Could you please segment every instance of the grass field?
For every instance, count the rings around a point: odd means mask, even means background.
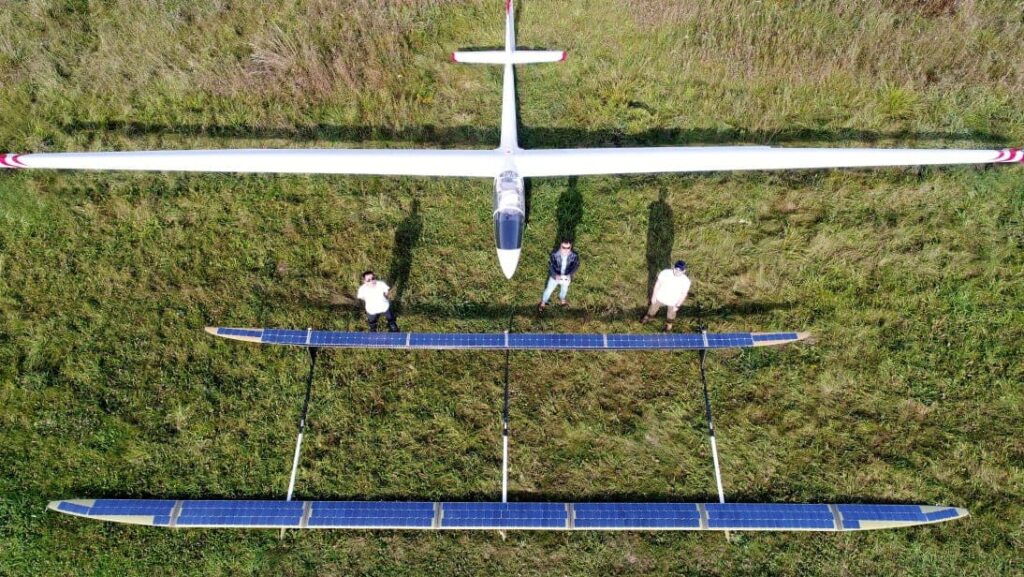
[[[626,574],[799,575],[1024,575],[1024,170],[1002,167],[536,179],[521,267],[513,282],[502,278],[492,247],[489,182],[445,179],[35,172],[0,173],[0,575],[593,575]],[[313,532],[169,531],[98,523],[44,512],[47,500],[72,497],[284,498],[306,366],[301,353],[219,341],[201,332],[204,325],[362,328],[364,316],[350,298],[365,267],[398,284],[402,329],[486,331],[522,331],[654,331],[636,324],[651,274],[681,256],[690,263],[695,293],[679,324],[692,331],[700,316],[714,330],[811,330],[814,344],[709,356],[709,372],[727,499],[737,501],[938,503],[969,508],[971,518],[936,526],[848,535],[778,534],[613,534]],[[503,25],[499,0],[328,1],[26,0],[0,8],[0,149],[20,152],[240,146],[495,146],[498,134],[500,69],[450,64],[451,49],[500,45]],[[940,0],[784,1],[522,0],[517,25],[520,45],[569,49],[568,62],[517,70],[525,147],[749,143],[778,145],[1000,147],[1024,143],[1024,2]],[[518,500],[715,500],[695,354],[512,354],[511,497]],[[321,356],[296,499],[498,499],[503,354],[335,352]],[[531,312],[543,286],[547,251],[563,233],[575,236],[583,262],[566,311]]]

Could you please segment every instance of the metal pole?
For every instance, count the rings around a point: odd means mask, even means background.
[[[306,422],[309,405],[318,349],[314,347],[309,348],[310,360],[310,368],[307,380],[307,384],[301,416],[298,427],[298,433],[286,501],[291,501],[295,485],[300,453]]]
[[[508,468],[509,427],[509,375],[510,355],[511,351],[506,350],[506,361],[504,379],[503,408],[502,418],[503,422],[503,427],[502,431],[503,443],[502,474],[502,503],[507,502]]]
[[[712,413],[706,379],[705,368],[706,349],[700,349],[699,354],[700,371],[704,400],[706,417],[713,459],[717,489],[720,503],[725,503],[723,486],[721,476]],[[702,329],[702,334],[706,335],[706,330]]]

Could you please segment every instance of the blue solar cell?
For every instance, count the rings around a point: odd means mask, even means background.
[[[410,339],[410,346],[416,348],[426,348],[430,349],[443,348],[470,348],[501,349],[505,348],[505,335],[501,333],[412,333]]]
[[[828,505],[820,504],[789,504],[714,503],[706,505],[709,527],[719,529],[741,528],[752,529],[835,529],[834,518]]]
[[[710,333],[706,335],[708,344],[708,348],[723,348],[746,347],[752,347],[754,342],[751,333],[718,333],[716,334]]]
[[[843,520],[844,527],[850,529],[861,528],[861,522],[868,521],[885,522],[889,521],[911,523],[921,523],[958,517],[960,513],[954,508],[946,508],[926,514],[919,505],[882,505],[860,504],[837,505]]]
[[[73,503],[62,501],[57,506],[57,510],[70,513],[85,515],[91,514],[91,508],[89,507]]]
[[[533,350],[554,349],[572,349],[576,350],[587,349],[597,349],[604,348],[604,335],[598,334],[560,334],[514,333],[509,335],[509,346],[513,349]]]
[[[303,330],[277,329],[263,329],[262,343],[289,345],[305,345],[309,331]]]
[[[195,500],[193,501],[184,501],[181,513],[177,520],[177,526],[248,526],[297,527],[302,519],[304,502],[272,501],[232,501],[210,500]]]
[[[957,517],[961,515],[955,508],[945,508],[940,510],[924,514],[928,521],[935,521]]]
[[[443,514],[441,524],[442,528],[563,528],[567,526],[567,513],[565,504],[560,503],[442,503]]]
[[[221,336],[234,336],[243,337],[260,338],[263,334],[263,329],[255,329],[229,328],[222,327],[217,329],[217,334]]]
[[[312,502],[312,513],[308,523],[312,527],[341,527],[426,528],[432,526],[434,514],[434,503],[428,502]]]
[[[102,516],[115,515],[147,516],[152,515],[169,515],[175,504],[175,500],[139,499],[97,499],[90,509],[89,514]]]
[[[798,336],[797,333],[791,332],[784,333],[761,333],[752,335],[754,342],[759,342],[783,340],[797,340]]]
[[[575,517],[574,527],[582,529],[633,529],[656,528],[696,529],[700,527],[700,515],[696,504],[690,503],[578,503],[573,505]]]

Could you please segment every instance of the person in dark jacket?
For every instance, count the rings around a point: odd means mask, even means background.
[[[570,282],[579,267],[580,261],[578,254],[572,250],[572,241],[563,239],[559,249],[551,253],[549,261],[549,278],[541,300],[538,306],[538,310],[542,311],[546,308],[548,301],[553,293],[556,286],[560,287],[559,292],[560,305],[564,307],[568,305],[566,298]]]

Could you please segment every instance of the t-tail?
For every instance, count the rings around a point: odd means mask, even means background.
[[[506,278],[511,279],[517,269],[526,219],[525,192],[524,182],[515,166],[515,154],[520,151],[517,136],[517,123],[513,65],[564,61],[566,57],[565,51],[535,50],[515,50],[514,13],[512,0],[506,0],[506,21],[505,50],[454,52],[451,60],[462,63],[504,65],[501,136],[499,149],[506,157],[504,171],[494,179],[494,210],[495,240],[499,263]]]

